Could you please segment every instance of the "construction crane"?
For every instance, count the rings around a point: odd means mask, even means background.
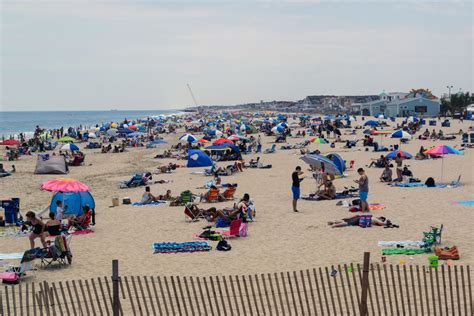
[[[194,102],[195,106],[198,107],[198,104],[191,88],[189,84],[187,84],[187,86]]]

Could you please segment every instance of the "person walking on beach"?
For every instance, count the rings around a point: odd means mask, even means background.
[[[294,212],[298,212],[297,207],[297,202],[300,197],[300,186],[301,180],[302,182],[304,178],[303,173],[300,166],[297,166],[292,174],[292,184],[293,204],[293,210]]]
[[[363,168],[359,168],[357,171],[360,176],[359,180],[354,180],[354,182],[358,183],[359,187],[360,207],[361,211],[364,212],[368,212],[369,210],[368,201],[367,203],[369,188],[369,180]]]

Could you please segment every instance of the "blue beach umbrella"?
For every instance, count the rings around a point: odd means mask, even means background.
[[[411,139],[412,137],[409,133],[402,130],[398,130],[394,132],[393,132],[390,137],[393,138],[407,139]]]
[[[379,124],[379,122],[374,120],[370,120],[368,121],[363,125],[366,126],[378,126]]]
[[[190,134],[185,134],[179,138],[179,140],[184,141],[191,143],[193,143],[197,142],[197,138],[194,136]]]
[[[188,151],[188,159],[187,166],[188,168],[197,167],[208,167],[213,165],[213,161],[212,160],[207,154],[200,150],[194,149]]]

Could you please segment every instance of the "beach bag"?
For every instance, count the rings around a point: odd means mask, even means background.
[[[360,205],[360,199],[355,199],[352,201],[352,205],[356,206]]]
[[[246,222],[242,222],[244,223],[241,223],[239,230],[239,236],[242,237],[247,237],[248,233],[248,223]]]
[[[0,279],[4,280],[3,281],[3,283],[10,284],[15,284],[19,282],[19,278],[17,273],[13,272],[4,272],[0,274]]]
[[[426,180],[425,185],[428,187],[435,187],[435,180],[431,177],[430,177]]]
[[[360,207],[358,206],[354,206],[348,209],[350,210],[348,211],[353,212],[358,212],[360,211]]]
[[[219,251],[230,251],[231,249],[231,245],[225,240],[221,240],[217,245],[216,249]]]
[[[372,215],[361,215],[359,219],[359,226],[363,228],[371,227],[372,222],[371,217],[372,219]]]

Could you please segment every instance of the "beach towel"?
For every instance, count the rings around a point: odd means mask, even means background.
[[[382,250],[382,255],[393,255],[398,254],[411,255],[422,254],[431,253],[431,248],[414,248],[410,249],[406,248],[387,248]]]
[[[186,252],[209,251],[212,249],[208,242],[202,241],[193,241],[191,242],[185,242],[181,243],[173,242],[168,242],[154,243],[152,246],[154,250],[154,253],[173,253]]]
[[[474,200],[461,200],[463,201],[458,201],[454,202],[454,204],[465,205],[474,206]]]
[[[18,259],[22,259],[24,252],[19,252],[17,253],[0,253],[0,260],[9,260]]]
[[[406,240],[402,241],[380,241],[378,242],[378,246],[383,247],[395,247],[398,245],[404,246],[404,247],[408,246],[415,247],[421,247],[425,245],[426,244],[422,241],[417,241]]]
[[[141,202],[137,202],[132,204],[132,206],[158,206],[164,204],[166,204],[166,201],[156,201],[151,203],[145,204],[144,204]]]
[[[318,195],[314,194],[310,194],[308,195],[302,196],[301,198],[305,200],[314,201],[332,201],[330,200],[328,200],[318,199]],[[343,194],[336,194],[336,195],[335,199],[331,199],[333,200],[337,200],[341,199],[352,198],[352,196],[351,195]]]
[[[381,210],[387,208],[384,205],[376,203],[371,204],[369,206],[369,210]]]
[[[78,235],[84,235],[92,233],[96,232],[95,231],[91,229],[87,229],[83,230],[75,231],[68,234],[73,235],[75,236]]]
[[[0,237],[23,237],[28,236],[28,232],[26,231],[24,232],[19,229],[21,228],[15,227],[11,227],[4,229],[0,230]]]
[[[458,186],[453,185],[441,184],[437,184],[433,187],[429,187],[422,183],[397,183],[390,186],[394,187],[398,187],[411,188],[415,187],[430,188],[454,188]]]

